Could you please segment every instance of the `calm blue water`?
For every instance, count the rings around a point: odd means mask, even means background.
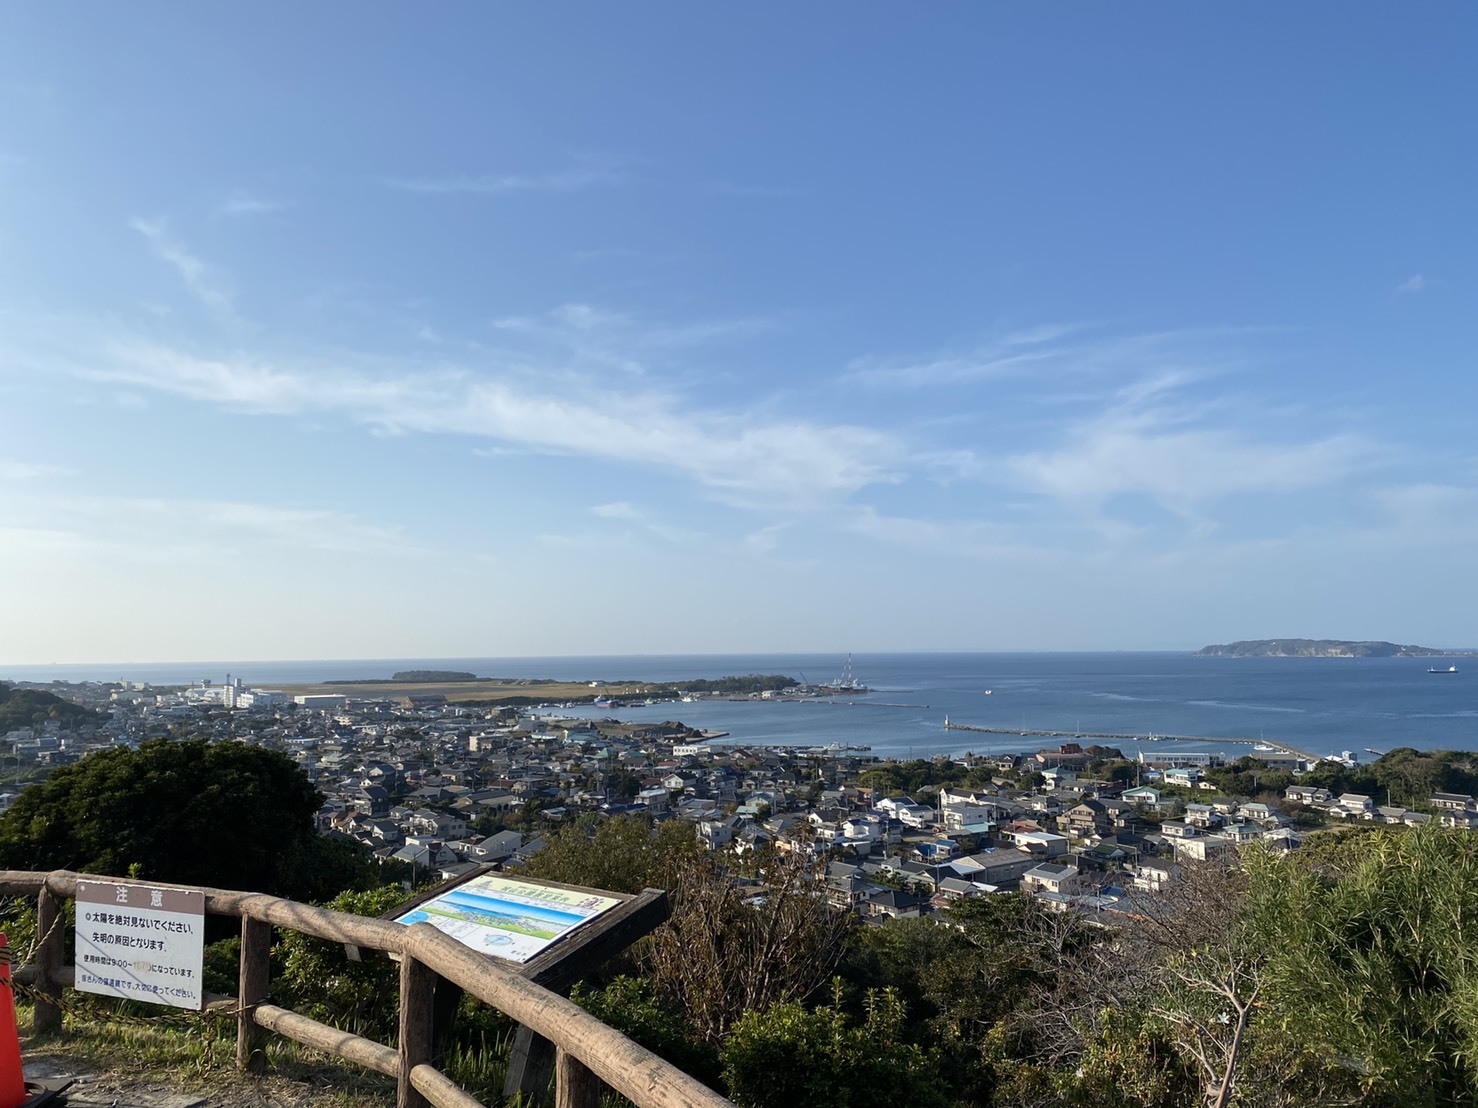
[[[600,712],[636,721],[678,719],[693,726],[729,731],[735,741],[867,745],[880,755],[901,757],[973,751],[1037,749],[1042,739],[943,730],[943,720],[993,727],[1268,739],[1323,753],[1404,747],[1478,749],[1478,659],[1459,659],[1457,675],[1429,676],[1425,659],[1217,659],[1174,653],[918,653],[855,655],[854,674],[877,691],[848,700],[800,703],[697,702]],[[70,681],[132,679],[171,684],[235,674],[261,686],[357,677],[387,677],[398,669],[427,668],[467,670],[482,676],[539,677],[574,680],[672,680],[763,672],[802,676],[816,683],[838,677],[844,658],[834,655],[653,655],[555,658],[249,662],[3,667],[0,679]],[[1218,749],[1207,741],[1195,749]]]

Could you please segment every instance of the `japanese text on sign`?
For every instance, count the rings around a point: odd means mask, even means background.
[[[204,931],[204,896],[203,892],[108,882],[78,880],[77,889],[75,988],[82,991],[193,1009],[202,1007],[201,977]]]

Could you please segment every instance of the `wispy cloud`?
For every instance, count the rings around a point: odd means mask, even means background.
[[[227,195],[217,206],[217,213],[224,216],[237,217],[275,213],[283,210],[288,206],[283,202],[266,199],[238,189]]]
[[[502,173],[462,174],[426,177],[393,178],[385,182],[392,188],[407,192],[438,195],[463,194],[480,194],[489,195],[528,192],[573,192],[591,188],[621,185],[629,181],[629,174],[622,164],[612,161],[592,159],[583,164],[560,170],[531,173]]]
[[[1188,380],[1185,376],[1169,372],[1123,387],[1112,405],[1096,416],[1072,422],[1060,432],[1064,444],[1056,449],[1018,453],[1007,464],[1028,491],[1092,506],[1119,494],[1146,494],[1171,512],[1192,516],[1204,502],[1237,493],[1288,492],[1328,485],[1365,468],[1373,454],[1372,444],[1348,433],[1290,440],[1249,433],[1244,423],[1220,425],[1211,420],[1216,407],[1177,401],[1172,394]]]
[[[1111,375],[1139,377],[1172,369],[1177,371],[1216,372],[1235,360],[1238,353],[1227,340],[1262,334],[1261,328],[1209,328],[1112,335],[1082,324],[1050,324],[1004,333],[965,350],[945,351],[914,358],[859,357],[847,366],[846,378],[876,389],[921,389],[1016,377],[1088,378]]]
[[[342,510],[241,501],[183,498],[78,495],[45,498],[11,495],[2,499],[8,515],[25,522],[34,543],[77,550],[104,550],[117,554],[132,554],[145,560],[168,561],[187,556],[248,555],[258,549],[309,550],[336,553],[421,555],[430,551],[409,537],[403,528],[370,522]]]
[[[789,523],[769,525],[746,534],[742,540],[742,546],[746,552],[757,555],[767,555],[772,553],[778,548],[781,536],[790,525]]]
[[[0,458],[0,481],[15,482],[26,482],[66,473],[65,469],[51,464],[22,462]]]
[[[105,357],[78,365],[75,372],[94,380],[159,391],[251,412],[290,415],[337,414],[382,433],[446,433],[476,436],[529,453],[565,454],[655,468],[687,476],[727,501],[795,506],[847,496],[871,484],[896,481],[908,455],[904,444],[890,433],[859,426],[761,416],[749,411],[694,408],[659,390],[541,387],[516,375],[454,367],[430,369],[282,363],[239,356],[207,358],[154,343],[133,341],[113,345]]]
[[[643,515],[635,506],[628,502],[618,501],[595,506],[590,509],[591,513],[601,518],[633,521],[642,519]]]
[[[1428,281],[1421,273],[1411,275],[1397,286],[1395,290],[1397,294],[1416,294],[1424,291],[1428,285]]]
[[[651,360],[712,343],[749,337],[771,330],[776,322],[760,317],[700,320],[684,324],[654,325],[624,313],[581,303],[567,303],[541,314],[503,317],[493,321],[494,329],[543,342],[575,355],[578,361],[635,374],[646,373]]]
[[[173,235],[163,219],[133,218],[128,225],[144,237],[156,256],[174,268],[189,290],[213,316],[223,322],[236,322],[234,300],[223,274],[215,267],[198,257]]]

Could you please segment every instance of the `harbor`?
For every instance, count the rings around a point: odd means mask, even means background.
[[[1103,740],[1122,743],[1169,742],[1183,742],[1207,744],[1244,744],[1255,748],[1262,747],[1288,755],[1316,762],[1322,756],[1284,743],[1261,738],[1195,736],[1146,733],[1089,732],[1025,728],[992,727],[957,723],[946,718],[943,725],[945,730],[1008,736],[1023,736],[1075,740]]]

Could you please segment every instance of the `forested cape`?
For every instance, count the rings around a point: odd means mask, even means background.
[[[53,719],[69,727],[103,722],[96,712],[43,690],[18,688],[6,682],[0,682],[0,732],[30,727]]]

